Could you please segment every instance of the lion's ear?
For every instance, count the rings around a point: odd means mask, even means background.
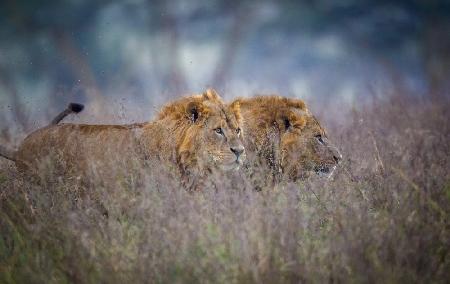
[[[237,99],[233,101],[230,106],[234,111],[240,111],[240,107],[241,103],[240,99]]]
[[[282,119],[285,131],[286,130],[287,130],[292,127],[292,124],[290,120],[289,116],[283,116]]]
[[[298,107],[297,108],[291,109],[291,111],[289,113],[289,121],[293,128],[302,129],[305,127],[306,123],[306,117],[307,113],[303,110],[299,110]]]
[[[230,104],[230,107],[233,113],[235,114],[236,118],[238,121],[239,123],[242,119],[240,105],[241,104],[239,99],[238,99],[234,101]]]
[[[197,122],[200,116],[202,111],[201,112],[202,107],[200,103],[192,101],[187,105],[186,110],[187,114],[189,118],[192,122]]]
[[[220,100],[220,97],[215,90],[210,88],[211,89],[207,89],[203,94],[203,98],[207,100]]]
[[[306,121],[305,112],[297,109],[298,108],[292,108],[292,109],[286,112],[281,116],[282,124],[284,128],[286,131],[292,128],[299,129],[303,129],[306,124]]]

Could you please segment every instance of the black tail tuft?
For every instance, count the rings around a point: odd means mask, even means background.
[[[67,116],[72,113],[77,113],[81,112],[84,108],[84,105],[76,103],[70,103],[66,109],[55,117],[50,124],[51,125],[56,125],[61,121]]]
[[[75,113],[79,113],[80,112],[84,109],[84,105],[76,103],[71,103],[68,105],[68,109]]]

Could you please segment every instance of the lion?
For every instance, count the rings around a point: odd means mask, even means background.
[[[225,104],[214,90],[210,89],[200,95],[193,95],[176,100],[164,106],[154,121],[125,125],[96,125],[59,123],[67,114],[77,112],[69,109],[62,113],[48,126],[40,129],[27,136],[16,151],[1,150],[1,155],[14,161],[20,170],[39,169],[39,165],[45,164],[50,160],[50,165],[57,158],[59,168],[65,173],[85,174],[89,170],[101,175],[107,174],[118,167],[129,168],[146,165],[148,161],[154,161],[161,166],[167,164],[178,170],[185,186],[191,189],[197,187],[202,179],[214,172],[224,172],[239,169],[246,157],[242,139],[240,110],[239,103]],[[147,167],[146,170],[160,171],[160,169]]]
[[[342,160],[342,156],[337,148],[328,140],[326,132],[315,117],[311,114],[302,100],[277,96],[256,96],[251,98],[238,98],[232,103],[239,103],[242,117],[244,122],[243,127],[245,132],[244,145],[246,149],[248,158],[245,166],[253,176],[259,173],[258,177],[253,179],[263,185],[278,183],[284,181],[294,181],[307,179],[313,173],[329,178],[338,164]],[[264,181],[260,182],[262,177]]]
[[[197,189],[207,177],[218,173],[238,170],[245,160],[246,156],[242,138],[242,121],[239,103],[236,102],[226,105],[214,90],[209,89],[202,96],[194,96],[180,99],[163,107],[159,113],[155,122],[147,124],[142,128],[143,132],[140,138],[141,149],[144,149],[146,156],[159,157],[158,160],[169,160],[178,166],[186,187]]]

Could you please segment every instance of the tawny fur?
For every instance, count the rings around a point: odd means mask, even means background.
[[[180,99],[162,108],[156,122],[145,125],[140,142],[145,150],[147,156],[157,156],[162,160],[168,160],[176,163],[185,178],[201,179],[209,175],[217,169],[217,164],[226,164],[231,161],[233,165],[235,157],[230,148],[242,145],[241,134],[236,132],[241,127],[240,110],[238,102],[227,106],[213,90],[208,90],[205,94]],[[214,130],[220,127],[227,139],[220,140]],[[192,109],[195,109],[198,117],[193,117]],[[195,183],[192,179],[188,183]]]
[[[233,152],[229,148],[238,145],[242,145],[241,137],[236,132],[240,125],[239,103],[226,105],[218,95],[212,90],[208,90],[203,94],[182,98],[168,104],[162,108],[154,122],[129,125],[86,125],[68,124],[52,125],[38,130],[28,136],[20,146],[16,154],[18,167],[24,170],[37,169],[47,162],[51,164],[58,160],[58,165],[65,174],[74,172],[82,175],[89,171],[105,175],[119,167],[129,168],[136,165],[141,166],[146,160],[161,161],[158,165],[168,164],[180,170],[181,176],[189,177],[190,186],[194,186],[192,181],[213,171],[221,166],[231,164],[235,168]],[[228,139],[222,139],[213,132],[218,127],[222,128]]]
[[[334,146],[330,144],[322,127],[310,112],[302,100],[276,96],[257,96],[252,98],[239,98],[234,101],[239,103],[245,132],[244,144],[249,157],[247,167],[252,175],[261,177],[256,183],[263,185],[285,181],[293,181],[306,178],[313,171],[320,168],[334,167],[341,156]],[[318,143],[318,134],[322,137],[324,143]]]

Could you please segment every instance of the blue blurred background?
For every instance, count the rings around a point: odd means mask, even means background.
[[[394,93],[431,98],[448,96],[450,68],[450,2],[437,0],[383,1],[357,0],[325,1],[235,1],[213,0],[156,1],[152,0],[101,1],[81,0],[39,1],[3,1],[0,5],[0,97],[2,128],[12,120],[18,128],[26,131],[41,125],[70,101],[86,103],[87,109],[80,121],[97,122],[128,122],[149,119],[161,104],[179,96],[203,91],[206,87],[214,87],[226,99],[260,93],[272,93],[303,98],[316,109],[330,109],[332,105],[336,113],[370,97],[382,98]]]

